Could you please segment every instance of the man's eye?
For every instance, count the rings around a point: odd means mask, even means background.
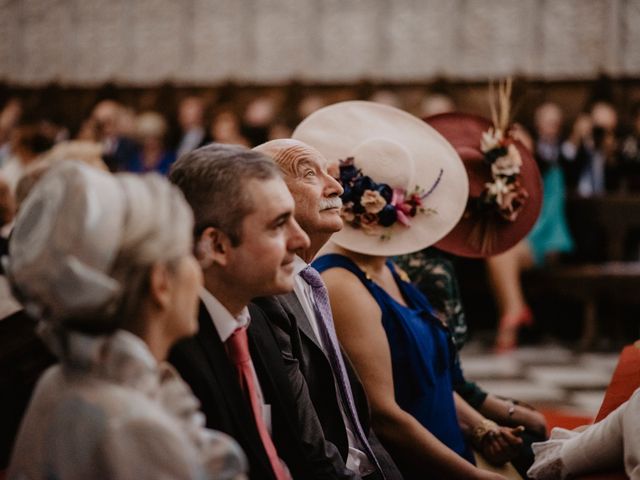
[[[304,174],[305,179],[307,177],[315,176],[315,171],[311,170],[306,170]]]

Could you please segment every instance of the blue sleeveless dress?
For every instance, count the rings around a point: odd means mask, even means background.
[[[329,254],[320,257],[313,262],[313,266],[320,272],[336,267],[345,269],[357,276],[377,302],[382,312],[382,325],[385,330],[390,348],[396,402],[404,410],[409,413],[442,442],[465,459],[475,464],[471,449],[464,439],[458,423],[453,396],[453,381],[461,372],[455,361],[455,351],[447,329],[432,313],[432,309],[427,299],[416,287],[400,278],[391,261],[387,263],[407,305],[401,305],[371,279],[349,258],[338,254]]]

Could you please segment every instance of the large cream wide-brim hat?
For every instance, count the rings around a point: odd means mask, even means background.
[[[425,208],[433,209],[436,213],[419,213],[411,219],[410,228],[397,223],[385,229],[389,234],[384,239],[377,235],[370,235],[345,223],[344,228],[332,237],[332,241],[345,249],[369,255],[388,256],[410,253],[430,246],[446,235],[458,222],[465,210],[468,193],[468,179],[463,163],[454,149],[439,133],[419,119],[397,108],[366,101],[347,101],[325,107],[311,114],[295,130],[292,137],[317,149],[331,162],[353,157],[355,165],[374,181],[411,192],[416,186],[427,191],[440,179],[432,193],[424,201]]]

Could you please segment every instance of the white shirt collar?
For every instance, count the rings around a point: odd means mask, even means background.
[[[236,329],[248,325],[250,321],[250,315],[247,307],[244,307],[238,316],[234,317],[214,295],[203,287],[200,292],[200,298],[204,304],[212,320],[218,334],[222,342],[226,341]]]
[[[294,257],[293,263],[294,271],[294,275],[298,275],[301,271],[309,265],[308,263],[303,260],[300,256],[296,255]]]

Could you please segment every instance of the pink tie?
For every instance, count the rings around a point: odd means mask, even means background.
[[[257,428],[275,475],[278,480],[291,480],[290,476],[283,466],[279,458],[276,450],[263,419],[251,365],[251,359],[249,351],[246,327],[237,328],[225,343],[229,357],[236,367],[238,372],[238,378],[241,388],[249,397]]]

